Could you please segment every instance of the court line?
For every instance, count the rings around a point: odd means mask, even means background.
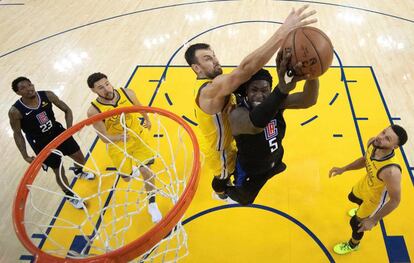
[[[337,137],[335,138],[339,137],[343,137],[343,134],[333,134],[333,137]]]
[[[298,220],[286,213],[271,207],[266,206],[258,204],[252,204],[248,206],[243,206],[235,204],[228,204],[207,209],[191,216],[182,221],[182,224],[185,225],[198,218],[207,214],[225,209],[242,208],[252,208],[259,209],[273,213],[283,217],[288,220],[300,227],[303,230],[317,243],[320,248],[324,253],[330,262],[335,262],[332,256],[328,250],[325,246],[320,240],[311,230]]]
[[[339,95],[339,93],[336,93],[329,103],[330,106],[332,106],[332,105],[336,100]]]
[[[356,117],[357,120],[368,120],[368,117]]]
[[[378,80],[372,67],[371,65],[370,67],[369,67],[374,78],[375,83],[377,87],[377,89],[381,98],[381,100],[384,106],[389,120],[391,124],[394,124],[393,119],[391,116],[391,115],[384,97],[379,84]],[[403,147],[399,147],[401,151],[404,161],[405,161],[406,167],[410,167],[410,165],[404,150]],[[413,173],[411,169],[408,169],[410,178],[411,178],[412,183],[414,186],[414,177]]]
[[[173,104],[168,94],[169,93],[166,93],[164,94],[167,101],[170,106],[174,105]]]
[[[184,115],[182,115],[183,120],[184,119],[191,124],[195,126],[198,126],[198,123],[190,119]]]
[[[233,2],[239,0],[211,0],[207,1],[203,1],[175,4],[168,5],[164,6],[155,7],[139,10],[118,15],[102,19],[92,22],[78,26],[70,28],[66,30],[50,35],[29,43],[20,47],[0,55],[0,59],[6,56],[16,52],[20,50],[46,40],[75,30],[99,23],[108,21],[113,20],[118,18],[145,12],[164,9],[180,6],[184,6],[188,5],[208,3],[221,2]]]
[[[352,116],[356,130],[358,139],[363,155],[365,154],[365,149],[364,149],[361,135],[360,130],[356,117],[355,111],[353,107],[352,99],[351,98],[350,93],[346,79],[346,78],[343,65],[341,60],[338,54],[337,54],[335,50],[334,53],[338,61],[341,72],[341,80],[344,84],[346,92],[350,106]]]
[[[316,115],[307,120],[301,123],[301,126],[303,126],[311,122],[317,118],[318,118],[318,115]]]
[[[26,5],[23,3],[13,3],[9,4],[0,4],[0,6],[17,6]]]
[[[296,0],[275,0],[273,1],[284,2],[297,2],[308,3],[326,5],[340,7],[341,7],[358,10],[367,12],[381,15],[397,19],[405,21],[412,23],[414,23],[414,20],[413,20],[398,16],[389,14],[382,12],[377,11],[363,8],[347,5],[345,5],[330,3],[316,1]]]

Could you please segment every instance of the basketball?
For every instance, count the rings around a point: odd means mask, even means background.
[[[331,42],[327,35],[317,28],[311,27],[301,27],[290,32],[282,45],[283,52],[291,52],[292,55],[291,60],[291,66],[295,65],[299,62],[302,62],[302,68],[301,72],[295,72],[296,75],[301,75],[310,74],[310,78],[317,78],[327,71],[332,63],[333,57],[333,47]]]

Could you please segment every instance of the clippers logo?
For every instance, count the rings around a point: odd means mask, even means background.
[[[42,112],[36,115],[36,117],[40,124],[44,124],[48,122],[49,120],[47,115],[45,111]]]
[[[276,125],[277,127],[277,123],[275,119],[274,119],[266,126],[265,131],[265,136],[267,140],[269,140],[277,136],[278,135],[278,131]]]

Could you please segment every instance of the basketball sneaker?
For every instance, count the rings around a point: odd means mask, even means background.
[[[351,217],[355,216],[358,209],[359,208],[353,208],[348,211],[348,215]]]
[[[77,175],[80,178],[89,180],[93,180],[95,178],[95,174],[94,174],[90,172],[85,172],[83,171]]]
[[[82,209],[84,205],[83,201],[78,198],[74,197],[67,197],[67,199],[71,205],[77,209]]]
[[[349,242],[343,242],[334,246],[333,251],[334,249],[334,252],[340,255],[348,254],[349,253],[358,250],[359,246],[360,245],[356,245],[353,249],[350,245]]]
[[[81,169],[83,168],[75,167],[70,167],[69,170],[72,170],[77,178],[80,178],[89,180],[93,180],[95,178],[95,174],[94,174],[90,172],[85,172]]]
[[[223,201],[229,204],[238,204],[238,202],[230,198],[227,194],[221,193],[222,194],[216,193],[214,190],[212,196],[212,198],[218,200]]]
[[[154,202],[148,204],[148,212],[151,216],[152,221],[153,223],[157,223],[162,219],[162,215],[156,203]]]

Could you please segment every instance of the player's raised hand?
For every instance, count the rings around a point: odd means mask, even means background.
[[[291,58],[291,53],[287,51],[284,55],[282,51],[280,51],[277,55],[276,61],[277,65],[277,71],[279,80],[278,87],[281,92],[285,94],[287,94],[296,87],[296,82],[294,81],[290,81],[286,82],[285,76],[288,70]]]
[[[341,173],[345,172],[345,169],[336,167],[333,167],[329,172],[329,176],[330,178],[335,176],[338,175],[343,174]]]
[[[315,10],[308,11],[310,12],[305,12],[305,11],[309,6],[310,5],[305,5],[296,10],[293,8],[286,19],[282,25],[282,28],[286,35],[291,31],[299,27],[302,27],[317,22],[317,18],[306,19],[308,18],[317,13],[316,12]]]

